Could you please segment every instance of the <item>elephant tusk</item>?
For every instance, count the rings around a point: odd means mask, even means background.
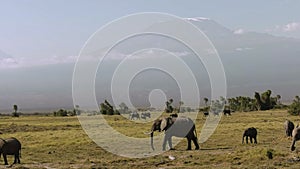
[[[154,131],[149,131],[151,132],[144,132],[144,134],[149,135]]]

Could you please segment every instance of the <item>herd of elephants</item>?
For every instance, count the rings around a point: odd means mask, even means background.
[[[196,150],[200,149],[197,137],[195,124],[191,118],[187,117],[179,117],[177,113],[169,115],[171,116],[167,117],[161,118],[154,120],[152,125],[151,130],[148,134],[152,135],[151,136],[151,147],[154,151],[153,140],[153,135],[154,131],[165,132],[162,146],[162,150],[165,151],[166,149],[166,145],[168,142],[168,145],[171,150],[174,149],[172,145],[172,136],[186,138],[188,142],[187,150],[191,150],[191,141],[195,146]],[[13,137],[6,139],[0,139],[0,158],[3,153],[4,160],[4,164],[8,165],[7,159],[7,155],[14,155],[14,163],[12,164],[20,163],[21,151],[21,144],[19,140]],[[286,120],[284,124],[286,135],[288,137],[292,137],[291,151],[295,151],[295,145],[296,141],[300,140],[300,127],[297,125],[296,127],[290,120]],[[248,140],[250,137],[250,142],[257,144],[257,129],[253,127],[246,129],[243,134],[242,144],[245,138],[248,145]],[[134,112],[129,115],[129,119],[137,118],[138,112]],[[150,112],[142,113],[142,116],[150,118]],[[230,115],[230,110],[223,110],[223,113]]]
[[[151,132],[148,134],[151,134],[151,145],[152,149],[154,149],[153,144],[153,135],[154,131],[165,131],[165,136],[163,142],[162,149],[165,150],[166,148],[166,143],[168,143],[170,149],[173,149],[171,137],[173,136],[178,137],[187,138],[188,143],[187,150],[191,150],[191,141],[193,141],[196,150],[199,149],[199,146],[194,122],[190,118],[186,117],[180,117],[179,118],[177,114],[171,114],[170,117],[161,118],[154,121],[153,126],[152,124]],[[295,145],[296,141],[300,140],[300,128],[298,124],[295,128],[295,125],[290,120],[286,120],[284,124],[285,131],[287,137],[292,137],[292,140],[291,151],[295,151]],[[257,144],[257,130],[255,127],[246,128],[243,134],[242,142],[243,144],[246,137],[246,142],[248,145],[248,139],[250,139],[250,142],[253,143]],[[223,110],[224,115],[228,114],[229,116],[230,114],[230,110]]]

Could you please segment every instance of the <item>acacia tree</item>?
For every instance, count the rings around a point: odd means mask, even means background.
[[[173,106],[171,104],[173,103],[173,99],[168,99],[170,100],[165,102],[166,106],[165,111],[167,113],[172,113],[173,111]]]
[[[295,96],[295,98],[294,102],[300,103],[300,98],[297,94],[297,96]]]
[[[299,96],[295,96],[295,98],[293,102],[289,107],[289,108],[288,112],[292,115],[299,115],[300,113],[300,97]]]
[[[129,113],[129,109],[127,105],[123,102],[119,105],[120,109],[120,113],[122,114]]]
[[[18,117],[19,116],[17,110],[18,112],[18,106],[17,105],[13,105],[14,112],[13,113],[13,117]]]
[[[79,105],[75,105],[74,114],[75,115],[80,115],[81,113],[80,106]]]
[[[281,100],[281,95],[277,94],[279,95],[276,95],[277,103],[279,106],[281,103],[280,98]]]
[[[206,108],[207,106],[208,100],[209,99],[205,97],[204,100]]]
[[[179,114],[181,110],[181,106],[185,103],[183,101],[179,101],[179,105],[178,112]]]

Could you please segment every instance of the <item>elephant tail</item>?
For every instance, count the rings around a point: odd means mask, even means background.
[[[151,135],[150,137],[152,138],[150,138],[151,140],[150,139],[151,145],[152,150],[156,150],[154,149],[153,140],[153,132],[152,130]]]

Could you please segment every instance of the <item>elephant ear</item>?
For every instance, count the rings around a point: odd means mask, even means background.
[[[161,131],[165,130],[168,124],[168,122],[166,118],[163,118],[161,122],[161,123],[160,127]]]

